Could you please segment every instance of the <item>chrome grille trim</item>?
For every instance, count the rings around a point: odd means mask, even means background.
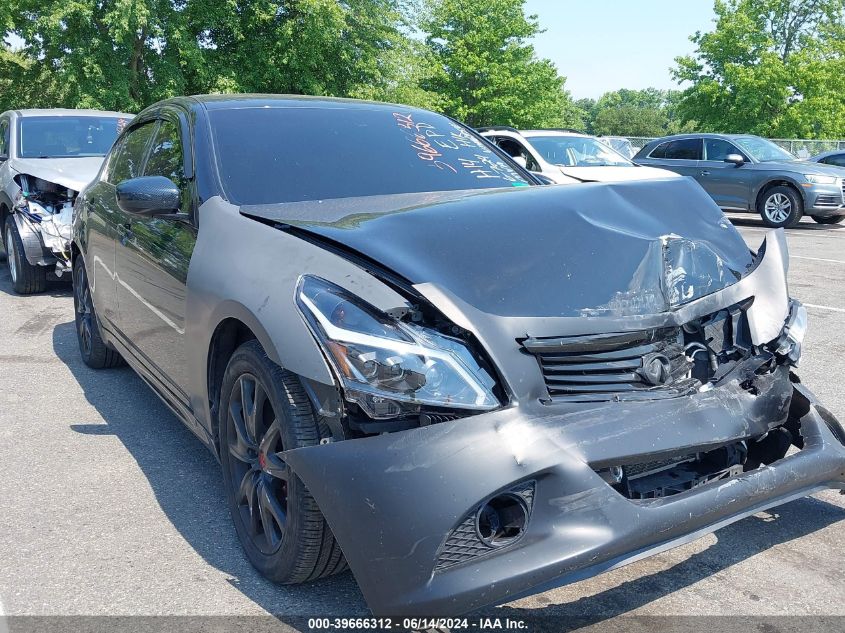
[[[551,401],[598,401],[680,396],[688,392],[697,381],[690,378],[691,364],[684,352],[681,328],[667,328],[658,330],[585,336],[527,339],[521,343],[526,351],[537,357]],[[664,382],[657,384],[648,378],[645,364],[656,358],[664,365],[668,360],[668,374],[663,374]]]

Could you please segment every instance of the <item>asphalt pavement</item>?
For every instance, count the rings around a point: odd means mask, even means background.
[[[93,372],[82,364],[77,347],[69,286],[55,282],[44,295],[21,297],[13,294],[4,262],[0,278],[0,631],[18,616],[242,616],[275,614],[281,627],[305,628],[303,617],[368,614],[360,593],[350,573],[306,586],[277,586],[263,579],[243,557],[224,502],[218,463],[129,368]],[[777,615],[845,616],[845,496],[829,491],[741,521],[687,545],[589,580],[484,611],[491,616],[518,618],[559,618],[560,622],[584,619],[612,626],[620,616]],[[791,294],[807,305],[811,322],[799,375],[835,415],[845,419],[842,379],[845,369],[845,226],[820,226],[808,220],[788,232]],[[758,246],[766,230],[755,216],[732,216],[749,245]]]

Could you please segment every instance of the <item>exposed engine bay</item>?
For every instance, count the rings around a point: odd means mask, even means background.
[[[14,206],[14,211],[24,218],[24,225],[33,232],[40,235],[43,251],[42,257],[37,263],[43,266],[51,266],[55,263],[55,274],[59,277],[70,268],[70,246],[73,216],[73,204],[79,192],[64,186],[27,174],[20,174],[15,177],[15,182],[20,186],[20,192]]]

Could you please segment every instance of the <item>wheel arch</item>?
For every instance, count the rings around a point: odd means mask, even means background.
[[[281,365],[279,356],[268,333],[255,316],[243,305],[231,302],[227,304],[214,320],[216,324],[207,345],[206,364],[206,385],[208,397],[210,430],[214,442],[215,450],[219,450],[219,429],[218,416],[220,397],[220,391],[224,374],[230,358],[238,347],[249,340],[257,340],[274,363]]]
[[[766,193],[775,187],[784,186],[794,190],[804,207],[806,202],[802,189],[797,182],[785,177],[779,177],[767,181],[761,185],[755,198],[754,210],[759,211],[760,205]]]

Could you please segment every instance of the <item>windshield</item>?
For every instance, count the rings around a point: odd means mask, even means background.
[[[530,184],[527,176],[518,171],[489,144],[450,119],[430,112],[400,108],[324,107],[310,105],[301,107],[249,107],[210,111],[209,115],[220,176],[227,197],[233,204],[254,205],[394,194],[522,186]]]
[[[798,160],[795,156],[769,140],[758,137],[742,137],[734,139],[737,144],[754,159],[759,162],[776,161],[789,161]]]
[[[60,158],[105,156],[119,133],[128,122],[128,118],[116,117],[82,116],[38,116],[34,117],[22,117],[19,124],[18,145],[20,158]]]
[[[527,139],[548,162],[557,165],[569,167],[622,166],[633,166],[633,163],[611,148],[595,139],[590,137],[572,136],[532,136]]]

